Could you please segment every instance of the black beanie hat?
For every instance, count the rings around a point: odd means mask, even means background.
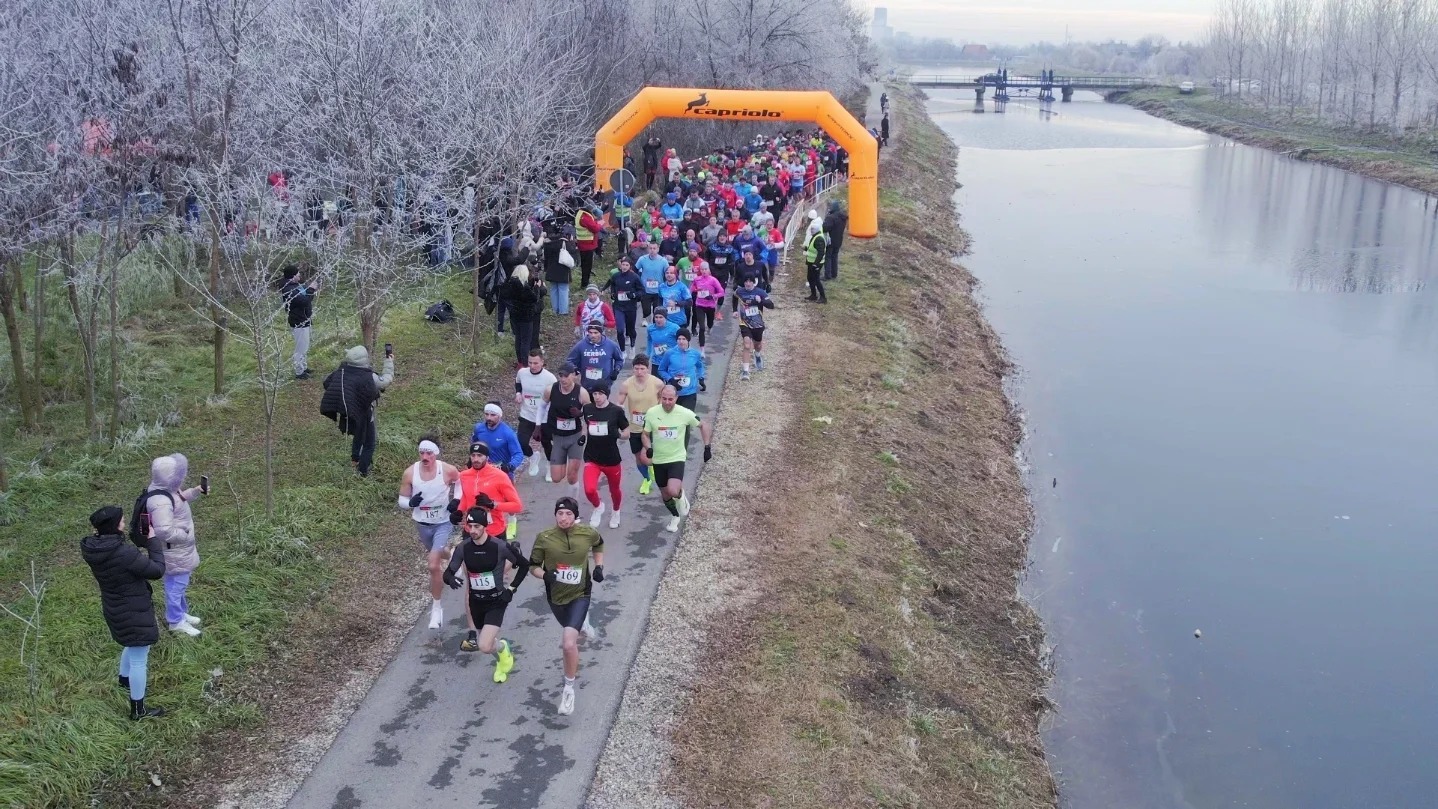
[[[118,534],[120,521],[123,517],[123,511],[119,506],[109,505],[96,510],[90,517],[90,523],[98,535]]]
[[[568,510],[577,517],[580,513],[577,501],[572,497],[560,497],[556,502],[555,507],[556,514],[560,509]]]

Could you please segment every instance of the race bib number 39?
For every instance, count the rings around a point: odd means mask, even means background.
[[[576,585],[581,584],[583,575],[583,569],[564,565],[560,565],[555,572],[555,579],[558,583],[570,585]]]
[[[665,440],[678,440],[680,436],[680,431],[678,428],[670,427],[661,427],[656,431],[659,438]]]

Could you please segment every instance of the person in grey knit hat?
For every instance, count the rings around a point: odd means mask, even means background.
[[[362,345],[347,349],[343,363],[324,380],[324,393],[321,400],[321,413],[335,421],[340,431],[352,437],[351,461],[360,476],[368,477],[376,444],[376,405],[380,395],[392,382],[394,374],[394,353],[387,345],[382,374],[374,372],[368,350]]]

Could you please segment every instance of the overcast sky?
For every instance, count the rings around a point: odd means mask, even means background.
[[[917,36],[947,37],[959,41],[1020,45],[1040,41],[1063,42],[1067,25],[1069,36],[1077,41],[1116,39],[1135,40],[1147,34],[1160,34],[1174,41],[1200,39],[1216,0],[1011,0],[858,0],[860,6],[889,8],[889,25]]]

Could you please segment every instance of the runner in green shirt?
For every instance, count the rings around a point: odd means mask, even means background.
[[[689,504],[683,481],[687,456],[687,429],[698,425],[704,442],[703,461],[711,460],[712,427],[708,421],[699,419],[694,412],[677,404],[677,392],[673,385],[665,385],[660,394],[660,403],[645,413],[642,440],[656,483],[660,488],[665,506],[672,516],[665,529],[670,532],[677,532],[682,517],[689,513]]]
[[[551,611],[562,626],[561,646],[563,655],[564,683],[558,709],[561,716],[573,713],[575,698],[575,685],[579,664],[578,636],[586,623],[592,583],[604,581],[603,558],[603,538],[595,529],[586,524],[575,524],[580,508],[573,497],[560,497],[555,504],[555,527],[539,533],[530,554],[531,575],[544,580]],[[592,573],[587,562],[592,551],[594,562]]]

